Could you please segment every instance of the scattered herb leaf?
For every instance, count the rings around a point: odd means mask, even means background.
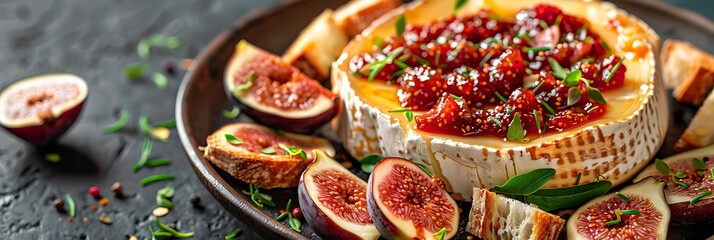
[[[120,115],[119,119],[115,122],[110,124],[103,127],[103,132],[106,133],[110,133],[118,131],[125,127],[125,126],[128,122],[129,118],[129,111],[125,109],[121,109]]]
[[[454,12],[456,12],[464,6],[468,1],[469,0],[457,0],[454,6]]]
[[[624,59],[622,58],[620,58],[620,59],[613,68],[609,71],[608,75],[605,79],[604,81],[607,82],[613,77],[619,68],[622,64]]]
[[[125,75],[127,79],[132,80],[137,78],[144,74],[145,70],[146,70],[146,66],[140,63],[134,63],[125,67],[124,72]]]
[[[68,205],[70,216],[70,217],[74,218],[76,215],[76,210],[75,203],[73,199],[70,194],[65,194],[65,198]]]
[[[497,97],[502,103],[506,103],[507,101],[507,99],[498,92],[496,91],[494,92]]]
[[[263,154],[275,154],[276,152],[275,148],[273,146],[269,146],[269,147],[264,148],[259,151]]]
[[[567,76],[567,72],[554,58],[550,58],[548,59],[549,65],[550,65],[553,72],[553,75],[559,79],[563,79]]]
[[[494,51],[489,51],[479,63],[479,66],[483,66],[485,64],[490,60],[494,53],[492,52]]]
[[[168,120],[163,122],[162,122],[155,125],[154,127],[159,128],[159,127],[166,128],[175,128],[176,126],[176,121],[174,120]]]
[[[630,215],[634,215],[641,216],[641,212],[640,214],[639,210],[615,210],[616,218],[615,220],[612,220],[605,223],[605,226],[608,227],[613,226],[618,224],[622,222],[621,215],[623,214]]]
[[[582,176],[582,172],[578,172],[578,173],[575,184],[573,185],[580,185],[581,178]]]
[[[45,159],[49,162],[55,163],[60,162],[61,158],[61,156],[59,154],[55,153],[49,153],[45,155]]]
[[[446,232],[446,228],[443,228],[441,229],[437,232],[432,236],[437,237],[441,240],[445,240],[444,239]]]
[[[612,186],[611,182],[607,181],[600,181],[598,182],[592,182],[585,184],[562,188],[544,188],[537,191],[532,194],[525,196],[526,203],[535,204],[543,211],[552,211],[562,209],[573,209],[580,206],[594,198],[602,195],[608,192]]]
[[[239,238],[238,236],[241,231],[241,229],[237,229],[231,232],[227,235],[225,236],[225,240],[238,240]]]
[[[522,196],[531,194],[537,191],[551,179],[555,174],[555,169],[549,168],[545,168],[543,169],[537,169],[530,172],[514,176],[510,178],[507,182],[502,185],[494,187],[492,190],[497,193],[502,194],[509,196]]]
[[[525,132],[522,125],[519,113],[515,113],[513,119],[509,125],[507,132],[507,139],[510,140],[516,140],[520,141],[524,139],[525,135]]]
[[[629,203],[630,201],[630,199],[625,195],[619,192],[616,192],[616,196],[620,198],[626,202]]]
[[[252,72],[248,77],[246,83],[239,85],[236,86],[231,90],[234,95],[239,95],[243,93],[245,91],[251,88],[255,79],[257,76],[255,72]]]
[[[191,237],[195,234],[192,232],[185,232],[187,233],[180,232],[175,229],[169,227],[159,221],[158,218],[155,218],[155,222],[158,227],[162,230],[167,232],[171,234],[171,237],[182,238],[186,238]]]
[[[711,195],[713,193],[710,191],[708,191],[697,195],[692,199],[690,200],[690,204],[692,204],[692,205],[698,202],[701,198]]]
[[[705,162],[697,158],[693,158],[692,160],[694,167],[698,170],[707,170],[708,166],[707,165]]]
[[[157,72],[156,71],[153,75],[152,79],[156,86],[160,89],[166,89],[168,85],[168,80],[166,76],[161,73]]]
[[[233,134],[227,133],[225,134],[224,134],[226,141],[231,144],[235,145],[239,145],[243,143],[242,139],[235,137]]]
[[[670,169],[668,165],[664,162],[658,158],[656,159],[655,160],[655,166],[657,170],[661,173],[665,175],[669,175],[670,173]]]
[[[571,87],[575,87],[579,85],[580,80],[582,76],[582,72],[579,70],[576,70],[569,72],[564,79],[563,82],[566,86]]]
[[[147,116],[143,115],[139,118],[138,122],[139,122],[140,131],[144,134],[150,137],[153,130],[153,126],[151,125],[149,120]]]
[[[546,101],[540,100],[539,101],[540,103],[550,114],[555,115],[556,115],[556,114],[552,108],[548,105]]]
[[[150,176],[144,178],[140,180],[140,184],[141,186],[145,186],[152,183],[160,181],[172,180],[176,177],[172,174],[158,174]]]
[[[153,144],[150,138],[145,138],[143,144],[142,149],[139,160],[134,166],[133,164],[132,170],[135,172],[139,170],[146,165],[150,154],[152,149]]]
[[[285,155],[296,156],[296,155],[301,157],[304,160],[308,159],[307,158],[307,156],[304,150],[300,148],[294,147],[289,147],[283,144],[279,144],[278,146],[282,149]]]
[[[301,232],[301,226],[302,224],[300,220],[295,218],[289,217],[289,224],[292,229],[297,232]]]
[[[383,159],[385,157],[377,154],[368,154],[360,159],[359,161],[361,164],[361,169],[366,173],[371,173],[376,163],[377,163]]]
[[[387,112],[392,113],[403,113],[407,119],[408,121],[412,121],[414,116],[413,113],[410,109],[400,109],[398,110],[391,110]]]
[[[399,16],[395,23],[396,31],[396,35],[401,36],[403,33],[405,29],[406,22],[405,15],[403,15],[403,14]]]
[[[597,88],[589,87],[588,88],[588,94],[589,98],[593,100],[598,103],[603,104],[607,104],[607,103],[602,94]]]
[[[241,112],[240,110],[241,109],[236,106],[234,106],[230,111],[226,110],[223,110],[223,116],[226,118],[230,119],[234,119],[239,116]]]
[[[433,172],[425,165],[420,163],[414,162],[415,164],[430,176],[433,176]]]
[[[147,167],[156,167],[161,166],[170,165],[172,161],[170,159],[166,158],[162,158],[158,159],[148,160],[145,165]]]
[[[568,91],[567,102],[567,106],[571,106],[577,103],[581,100],[581,93],[579,88],[577,87],[570,87]]]

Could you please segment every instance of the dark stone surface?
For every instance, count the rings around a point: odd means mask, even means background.
[[[173,160],[172,165],[132,172],[130,167],[138,160],[143,138],[137,130],[137,118],[144,113],[155,122],[173,119],[175,96],[183,71],[169,75],[169,89],[160,90],[147,78],[129,81],[123,75],[124,66],[140,60],[136,53],[137,43],[143,38],[157,33],[169,36],[182,36],[185,44],[176,52],[156,49],[146,63],[151,67],[146,76],[163,69],[162,64],[167,59],[177,64],[183,58],[192,58],[218,33],[231,27],[234,21],[244,16],[251,10],[276,4],[279,0],[166,0],[162,1],[128,0],[12,0],[0,2],[0,86],[4,87],[21,78],[49,72],[69,72],[83,77],[88,81],[90,93],[81,117],[75,125],[60,141],[60,145],[43,151],[26,144],[4,131],[0,132],[0,239],[124,239],[129,235],[135,235],[141,239],[147,239],[151,213],[156,206],[155,200],[156,190],[165,186],[176,186],[175,209],[161,221],[175,224],[180,230],[196,232],[196,239],[220,239],[235,228],[243,229],[242,239],[257,239],[260,234],[253,232],[223,209],[203,187],[191,169],[174,130],[168,143],[155,142],[152,158],[168,157]],[[77,203],[77,218],[72,222],[67,222],[66,215],[55,211],[52,205],[53,199],[70,193]],[[130,124],[119,133],[102,134],[101,127],[116,120],[123,106],[132,112]],[[89,206],[98,202],[86,193],[91,185],[98,185],[111,203],[95,212]],[[138,179],[157,173],[175,173],[178,179],[140,187]],[[709,9],[710,2],[691,0],[668,0],[690,8]],[[127,198],[118,200],[108,188],[115,180],[123,183]],[[43,159],[46,152],[60,153],[63,159],[58,163],[49,163]],[[101,224],[97,217],[103,212],[115,220],[112,225]],[[190,200],[193,196],[199,197],[205,209],[201,210],[192,207]],[[82,217],[89,217],[89,223],[81,222]],[[710,19],[714,13],[708,12]]]

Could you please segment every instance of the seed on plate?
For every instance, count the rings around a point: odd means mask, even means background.
[[[100,191],[99,187],[95,186],[91,186],[93,187],[90,187],[88,191],[90,195],[96,198],[99,198],[100,196]]]
[[[168,208],[162,207],[158,207],[152,211],[153,215],[157,217],[162,217],[168,214],[169,210]]]
[[[137,240],[139,239],[135,236],[131,236],[130,235],[129,240]]]
[[[349,169],[354,165],[349,161],[343,161],[339,163],[344,167]]]
[[[64,212],[65,211],[64,206],[64,201],[62,199],[58,198],[53,201],[54,205],[57,211],[62,212]]]
[[[99,200],[99,204],[102,206],[107,206],[109,204],[109,200],[107,198],[103,198]]]
[[[122,197],[123,195],[123,188],[121,183],[119,182],[115,182],[111,185],[111,189],[114,194],[118,197]]]
[[[94,204],[90,206],[90,208],[92,211],[96,211],[98,208],[98,206]]]
[[[100,222],[107,225],[111,225],[112,223],[112,219],[105,213],[101,213],[99,217]]]
[[[87,217],[83,217],[82,220],[82,221],[86,223],[86,221],[87,223],[89,219]]]

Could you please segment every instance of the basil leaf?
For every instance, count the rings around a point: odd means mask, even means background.
[[[571,106],[575,104],[581,100],[581,93],[579,88],[577,87],[570,87],[568,91],[567,102],[567,106]]]
[[[368,154],[360,159],[359,162],[363,164],[375,164],[383,159],[385,157],[377,154]]]
[[[125,67],[124,72],[125,76],[130,80],[136,79],[136,78],[140,77],[144,73],[146,69],[145,65],[144,65],[140,63],[134,63]]]
[[[228,134],[224,134],[225,138],[227,142],[234,145],[238,145],[243,143],[242,139],[236,137],[232,134],[226,133]]]
[[[300,229],[302,224],[300,220],[295,218],[291,218],[289,219],[289,223],[291,227],[291,228],[297,232],[301,232],[301,230]]]
[[[551,58],[549,58],[548,61],[550,66],[553,71],[553,74],[556,78],[563,79],[567,76],[567,72],[566,71],[555,59]]]
[[[571,71],[571,72],[567,74],[563,81],[563,83],[567,86],[571,87],[575,87],[579,85],[580,80],[582,76],[582,72],[579,70],[574,70],[576,71]]]
[[[457,0],[454,6],[454,12],[458,11],[460,9],[469,1],[467,0]]]
[[[395,24],[396,26],[396,35],[400,36],[401,35],[402,35],[405,29],[406,22],[405,15],[402,14],[397,20]]]
[[[520,115],[519,113],[515,113],[513,119],[508,128],[507,135],[507,139],[512,140],[519,140],[517,141],[523,140],[525,136],[525,132],[523,128],[523,126],[520,119]]]
[[[172,187],[165,187],[157,191],[157,194],[166,198],[171,198],[173,197],[175,193],[175,189]]]
[[[518,175],[511,178],[505,183],[503,185],[494,187],[492,190],[497,193],[502,194],[509,196],[520,195],[526,195],[531,194],[537,191],[551,179],[556,173],[555,169],[549,168],[542,169],[537,169],[530,172]]]
[[[542,211],[551,211],[561,209],[573,209],[578,207],[590,200],[606,193],[612,186],[611,182],[607,181],[600,181],[586,184],[563,188],[541,189],[525,197],[526,202],[529,203],[536,204]]]
[[[692,159],[694,167],[698,170],[707,170],[708,167],[706,163],[703,161],[697,158],[694,158]]]
[[[424,164],[418,163],[415,162],[415,164],[430,176],[433,176],[433,172],[426,166]]]
[[[589,87],[588,90],[588,94],[589,98],[593,100],[598,103],[603,104],[607,104],[606,100],[604,98],[601,93],[597,88]]]
[[[362,164],[361,166],[361,170],[366,173],[371,173],[373,170],[375,166],[374,164]]]
[[[161,73],[157,72],[156,71],[153,75],[152,79],[156,86],[160,89],[166,89],[168,85],[168,81],[166,76]]]
[[[670,169],[667,163],[666,163],[659,159],[655,159],[655,166],[657,170],[661,173],[665,175],[669,175],[670,173]]]
[[[269,146],[269,147],[264,148],[259,151],[263,154],[267,154],[269,155],[271,154],[275,154],[276,152],[275,148],[273,146]]]

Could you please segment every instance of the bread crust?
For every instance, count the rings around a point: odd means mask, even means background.
[[[707,53],[686,42],[674,40],[667,40],[664,45],[664,49],[660,59],[663,63],[664,79],[668,86],[674,87],[673,96],[678,101],[696,106],[700,106],[714,85],[714,56]]]
[[[402,4],[401,0],[352,0],[336,10],[334,15],[337,25],[346,33],[349,38],[352,38],[362,32],[366,28],[375,20],[395,8]]]

